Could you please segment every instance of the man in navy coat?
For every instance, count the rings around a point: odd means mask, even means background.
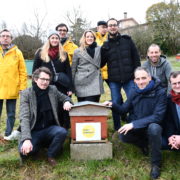
[[[166,115],[163,124],[163,138],[162,148],[165,149],[174,149],[180,151],[180,71],[174,71],[176,72],[172,72],[170,76],[170,82],[172,90],[170,91],[170,95],[168,96],[167,107]]]
[[[162,129],[160,125],[163,119],[166,109],[166,92],[164,88],[162,88],[161,83],[158,79],[152,77],[147,69],[143,67],[137,67],[134,73],[135,78],[134,79],[135,84],[133,89],[132,87],[131,95],[126,102],[121,105],[115,103],[109,102],[105,102],[104,104],[112,106],[115,111],[120,113],[129,113],[128,120],[127,118],[128,123],[122,126],[118,131],[120,134],[120,139],[124,142],[133,144],[137,146],[141,149],[144,154],[148,154],[148,148],[150,148],[151,160],[151,170],[150,174],[151,178],[156,179],[160,176],[161,154],[161,141],[162,143],[161,137]]]

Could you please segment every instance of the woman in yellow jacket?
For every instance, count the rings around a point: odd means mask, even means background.
[[[15,45],[11,44],[12,42],[12,36],[10,32],[6,29],[4,29],[4,30],[0,32],[0,116],[2,112],[3,100],[6,100],[7,121],[7,123],[5,133],[5,140],[11,134],[14,124],[15,120],[16,100],[17,99],[19,95],[19,91],[24,90],[27,86],[27,75],[26,68],[23,56],[21,51]]]

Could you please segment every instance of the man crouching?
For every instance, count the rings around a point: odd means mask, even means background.
[[[128,120],[127,118],[128,123],[122,126],[118,131],[120,134],[120,139],[124,142],[133,144],[141,148],[142,151],[146,156],[150,147],[151,165],[151,170],[150,175],[152,179],[156,179],[160,176],[161,154],[161,135],[162,129],[160,125],[164,116],[166,109],[166,91],[162,88],[159,80],[151,76],[147,69],[142,67],[138,67],[134,73],[135,78],[134,79],[135,85],[131,91],[131,95],[126,102],[121,105],[116,104],[111,102],[106,102],[103,104],[112,106],[113,109],[120,113],[125,113],[129,112]]]
[[[51,72],[48,68],[42,67],[36,70],[35,70],[32,76],[33,86],[21,92],[20,105],[20,116],[21,134],[21,138],[19,147],[19,151],[22,157],[28,155],[37,153],[42,146],[47,146],[48,148],[47,154],[48,158],[48,161],[51,166],[55,166],[57,164],[54,158],[61,149],[66,137],[67,132],[64,128],[60,126],[57,113],[58,107],[58,102],[64,102],[64,110],[68,111],[72,108],[71,99],[67,96],[58,91],[55,86],[49,85],[52,78]]]

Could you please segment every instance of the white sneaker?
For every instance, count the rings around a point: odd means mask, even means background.
[[[8,136],[4,136],[4,139],[8,141],[14,140],[18,140],[20,136],[20,132],[16,130],[15,130],[11,133],[12,134]]]

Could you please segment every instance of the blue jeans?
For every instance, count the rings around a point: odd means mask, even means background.
[[[124,134],[120,134],[119,137],[122,141],[127,143],[131,143],[141,148],[149,146],[151,155],[151,164],[154,165],[160,166],[161,162],[161,151],[162,137],[161,139],[162,128],[159,124],[153,123],[151,123],[147,128],[139,129],[134,129],[130,131],[125,135]]]
[[[44,147],[48,147],[48,149],[47,156],[53,158],[55,157],[62,147],[64,142],[67,135],[67,132],[65,128],[58,126],[54,125],[47,128],[37,131],[32,131],[31,134],[31,138],[32,136],[31,142],[33,146],[33,150],[28,154],[31,155],[32,155],[36,153],[40,150],[40,148]],[[23,156],[25,155],[22,155],[20,150],[22,146],[23,142],[21,142],[19,146],[19,151],[22,157]]]
[[[131,92],[131,88],[132,88],[134,84],[133,80],[131,80],[126,83],[114,82],[109,82],[109,86],[111,91],[111,94],[112,102],[120,105],[121,103],[122,105],[123,101],[121,93],[121,88],[123,88],[126,94],[127,98],[129,97]],[[121,127],[120,116],[119,114],[113,111],[112,112],[114,126],[114,128],[116,131]]]
[[[6,125],[5,136],[9,136],[11,133],[13,129],[15,121],[15,117],[16,105],[16,99],[7,99],[6,102],[6,108],[7,116]],[[0,100],[0,116],[1,116],[3,104],[3,100]]]

